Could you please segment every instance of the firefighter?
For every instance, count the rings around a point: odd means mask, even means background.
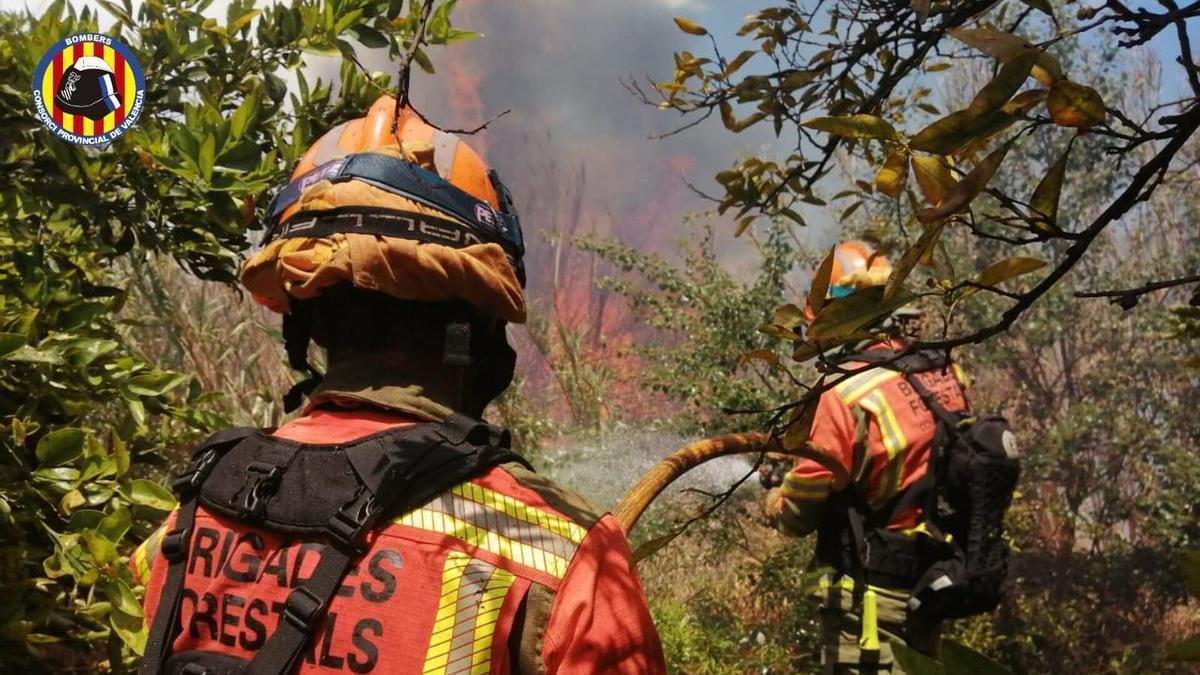
[[[766,467],[759,476],[769,491],[765,510],[783,532],[800,537],[817,532],[817,564],[827,570],[819,585],[822,627],[822,662],[827,673],[900,673],[889,644],[898,641],[926,654],[936,654],[941,622],[922,618],[910,610],[910,593],[931,561],[924,540],[931,538],[923,514],[928,502],[917,488],[927,487],[937,422],[923,394],[931,394],[947,412],[967,410],[962,373],[948,361],[914,375],[874,364],[884,355],[902,354],[910,337],[920,330],[920,313],[910,310],[895,313],[873,328],[883,339],[856,345],[841,355],[838,365],[843,375],[819,400],[808,444],[813,456],[797,460],[791,468]],[[888,260],[859,241],[837,244],[827,298],[844,298],[860,288],[884,285],[892,270]]]
[[[664,673],[663,655],[624,533],[613,518],[534,472],[509,448],[509,433],[479,420],[486,405],[510,384],[515,360],[504,325],[526,320],[522,237],[508,191],[471,148],[383,96],[362,118],[337,126],[312,145],[272,204],[266,242],[242,267],[241,280],[255,301],[282,315],[288,360],[310,376],[288,395],[289,406],[304,402],[300,416],[275,429],[227,429],[202,444],[188,470],[174,482],[181,504],[165,525],[136,551],[132,564],[145,589],[145,616],[150,632],[140,673],[281,675],[287,673],[457,674],[494,673]],[[323,376],[307,363],[310,339],[326,350],[328,367]]]

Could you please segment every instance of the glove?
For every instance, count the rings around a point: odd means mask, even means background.
[[[782,485],[784,477],[790,468],[789,463],[767,458],[762,463],[758,469],[758,477],[761,486],[766,489],[776,488]]]

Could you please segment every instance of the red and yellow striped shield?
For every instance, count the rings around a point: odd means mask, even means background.
[[[132,125],[141,110],[145,86],[142,71],[135,57],[128,47],[111,37],[100,34],[77,34],[64,39],[47,51],[36,70],[33,85],[36,112],[45,126],[61,139],[74,143],[90,145],[105,144],[114,140]],[[100,112],[73,113],[56,98],[64,86],[73,94],[81,66],[76,64],[84,64],[92,76],[81,96],[88,100],[97,99]]]

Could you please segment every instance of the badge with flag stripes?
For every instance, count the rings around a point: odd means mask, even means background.
[[[95,33],[83,33],[70,36],[56,43],[43,56],[33,76],[33,96],[36,115],[46,128],[61,140],[80,145],[107,145],[127,131],[136,121],[144,104],[145,84],[143,72],[136,58],[126,45],[107,35]]]

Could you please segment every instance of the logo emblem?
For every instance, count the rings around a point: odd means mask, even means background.
[[[475,215],[476,219],[479,223],[494,227],[495,225],[495,215],[494,213],[488,204],[481,202],[475,205]]]
[[[36,115],[43,125],[61,140],[78,145],[107,145],[124,134],[136,121],[142,109],[145,95],[145,81],[140,65],[131,51],[121,42],[103,34],[82,33],[70,36],[58,42],[44,54],[34,74],[33,95]]]

